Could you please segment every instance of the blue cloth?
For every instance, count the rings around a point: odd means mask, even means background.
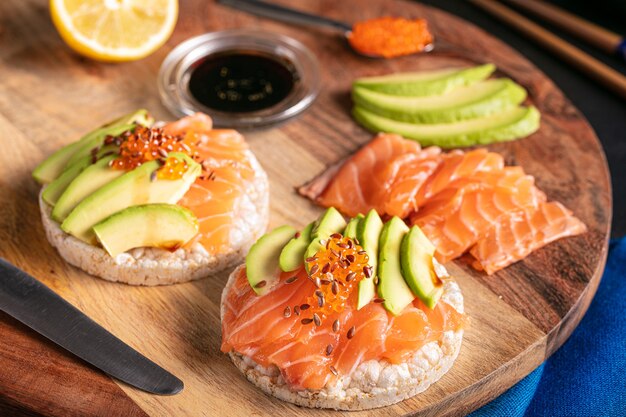
[[[495,400],[472,413],[469,417],[521,417],[525,416],[574,417],[626,416],[626,238],[611,241],[606,268],[594,300],[580,324],[564,345],[532,373]]]

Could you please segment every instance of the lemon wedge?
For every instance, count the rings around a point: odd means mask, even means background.
[[[50,10],[53,22],[62,38],[76,52],[99,61],[118,62],[140,59],[152,53],[166,42],[174,29],[178,14],[178,0],[50,0]]]

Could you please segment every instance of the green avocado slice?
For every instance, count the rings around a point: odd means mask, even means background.
[[[201,173],[201,166],[187,155],[180,153],[170,153],[167,157],[174,157],[187,162],[188,168],[181,178],[173,180],[160,179],[153,177],[153,173],[161,167],[159,161],[150,161],[129,172],[124,174],[98,189],[82,200],[70,213],[61,225],[62,230],[90,244],[95,242],[95,235],[92,230],[93,226],[113,214],[128,207],[145,204],[160,203],[175,204],[187,191],[191,185]]]
[[[52,212],[52,218],[56,221],[60,223],[65,219],[78,204],[95,191],[117,178],[125,174],[125,171],[116,169],[109,167],[109,163],[117,157],[117,155],[110,155],[85,168],[68,186],[58,200]]]
[[[406,282],[409,286],[415,295],[418,297],[432,310],[443,293],[443,284],[434,271],[433,260],[435,249],[433,245],[418,226],[413,226],[403,238],[400,251],[400,259],[402,268],[402,272]]]
[[[536,107],[517,107],[483,117],[453,123],[437,124],[414,124],[392,120],[373,113],[357,106],[353,110],[353,115],[358,122],[366,128],[374,132],[387,132],[399,134],[407,138],[414,139],[424,146],[429,146],[433,145],[448,148],[460,147],[514,140],[532,134],[539,128],[540,115]]]
[[[45,202],[52,206],[55,206],[61,196],[74,179],[93,163],[93,156],[85,156],[64,170],[59,176],[46,186],[42,193],[42,197]],[[96,156],[97,160],[116,150],[118,148],[114,146],[105,146],[100,150]]]
[[[311,241],[311,234],[316,222],[312,222],[303,229],[298,237],[292,237],[282,250],[279,259],[279,264],[282,271],[286,272],[295,271],[303,265],[304,254]]]
[[[370,90],[398,96],[425,96],[443,94],[458,87],[472,84],[487,78],[495,71],[496,67],[492,64],[486,64],[482,65],[463,69],[448,69],[407,73],[399,73],[381,76],[360,78],[354,81],[353,86],[366,88]]]
[[[77,157],[73,158],[77,151],[88,143],[92,143],[98,136],[104,138],[108,134],[120,133],[127,129],[119,131],[119,126],[125,126],[139,124],[147,126],[151,125],[154,121],[145,109],[141,109],[123,116],[85,135],[79,140],[63,147],[54,153],[37,166],[32,174],[33,178],[41,184],[50,183],[62,173],[65,168],[70,166],[68,163],[72,158],[75,163],[79,158]],[[87,149],[90,152],[94,146]],[[89,154],[81,154],[81,157]]]
[[[373,275],[371,279],[364,279],[359,282],[357,308],[360,309],[369,303],[376,296],[376,286],[374,282],[374,278],[378,273],[378,265],[379,245],[380,235],[384,225],[378,213],[373,209],[358,223],[357,234],[357,238],[361,246],[366,252],[369,259],[368,264],[372,267]]]
[[[479,82],[469,86],[459,87],[444,95],[420,97],[411,97],[390,95],[366,89],[362,87],[354,87],[352,94],[354,103],[358,106],[381,116],[394,120],[415,123],[431,123],[454,122],[479,117],[508,109],[516,106],[523,102],[526,97],[526,90],[509,79],[495,79]]]
[[[399,218],[394,216],[391,220],[384,225],[380,237],[380,242],[378,270],[379,283],[378,288],[378,294],[384,301],[383,305],[390,312],[395,315],[400,314],[404,309],[408,305],[414,300],[415,296],[406,282],[403,276],[401,267],[400,254],[402,240],[409,229],[403,221]]]
[[[293,237],[296,232],[295,228],[286,225],[279,227],[264,235],[251,247],[245,260],[246,268],[246,273],[249,283],[257,295],[263,295],[268,291],[279,278],[280,274],[279,258],[281,252],[285,246]]]
[[[169,204],[148,204],[146,205],[132,206],[115,213],[97,224],[93,228],[98,240],[109,254],[114,257],[133,248],[144,247],[159,247],[169,249],[173,249],[181,246],[193,238],[198,232],[198,222],[196,216],[189,210],[180,206]]]
[[[357,231],[360,221],[365,217],[361,214],[359,214],[351,219],[350,219],[345,229],[344,228],[343,236],[349,238],[358,240],[357,235]]]
[[[304,259],[314,256],[323,246],[322,241],[327,240],[333,233],[341,233],[347,225],[345,220],[341,214],[334,207],[330,207],[320,216],[313,229],[311,235],[311,241],[306,250],[304,255]],[[306,267],[308,267],[308,263],[304,262]]]

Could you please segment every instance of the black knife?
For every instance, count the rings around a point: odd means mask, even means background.
[[[63,299],[43,284],[0,257],[0,309],[70,352],[115,378],[128,384],[147,392],[162,395],[172,395],[181,391],[184,386],[182,381],[133,349]]]

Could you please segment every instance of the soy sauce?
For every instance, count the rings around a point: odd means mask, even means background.
[[[258,111],[271,107],[279,103],[289,95],[298,81],[298,76],[293,64],[287,60],[271,57],[255,51],[229,51],[208,56],[193,65],[189,83],[189,91],[196,100],[209,108],[217,111],[238,113]]]

